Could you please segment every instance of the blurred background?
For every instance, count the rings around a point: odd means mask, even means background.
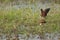
[[[0,40],[60,40],[60,0],[0,0]],[[40,12],[41,7],[43,9],[50,8],[50,10],[46,18],[47,23],[43,24],[44,25],[39,25],[40,21],[40,17],[41,11]]]

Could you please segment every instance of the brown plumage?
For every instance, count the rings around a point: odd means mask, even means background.
[[[50,8],[48,8],[44,10],[42,8],[41,11],[41,17],[46,17],[48,12],[49,12]]]
[[[42,8],[41,11],[41,16],[40,25],[44,24],[45,22],[46,24],[45,17],[46,17],[48,12],[49,12],[50,8],[48,8],[44,10]]]

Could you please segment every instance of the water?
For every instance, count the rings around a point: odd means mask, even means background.
[[[49,34],[51,33],[46,33],[44,37],[46,38],[42,39],[38,36],[40,35],[35,34],[37,35],[34,35],[30,34],[29,38],[24,34],[25,35],[19,34],[19,38],[18,36],[19,40],[59,40],[60,36],[60,33],[56,33],[56,34],[53,33]],[[0,37],[0,40],[6,40],[6,35],[4,35]],[[9,39],[13,40],[11,39],[15,37],[16,36],[12,35],[12,38]]]
[[[31,8],[34,13],[37,9],[38,10],[40,11],[41,7],[42,9],[51,8],[52,9],[53,7],[55,11],[56,10],[59,11],[60,9],[58,8],[60,8],[59,4],[46,3],[45,4],[41,3],[37,2],[39,3],[31,4],[22,4],[24,3],[17,5],[12,5],[0,6],[0,9],[3,9],[8,10],[12,8],[14,9],[25,8]]]

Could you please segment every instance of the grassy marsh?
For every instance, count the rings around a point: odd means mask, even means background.
[[[21,34],[28,34],[29,33],[29,34],[32,33],[32,34],[38,34],[43,32],[44,33],[48,32],[48,33],[52,33],[57,31],[57,32],[60,32],[59,30],[60,30],[60,13],[59,10],[58,11],[54,7],[51,7],[51,9],[50,12],[48,13],[48,16],[46,18],[47,23],[43,25],[39,25],[39,20],[40,20],[40,10],[37,10],[34,13],[33,10],[31,8],[19,8],[19,9],[14,9],[14,8],[12,8],[8,10],[4,10],[4,9],[0,10],[0,33],[2,32],[2,33],[7,33],[8,32],[8,33],[12,33],[14,28],[15,27],[17,31],[17,33],[21,33]],[[60,9],[59,7],[58,9]]]

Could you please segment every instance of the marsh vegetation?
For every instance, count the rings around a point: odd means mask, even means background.
[[[42,40],[40,39],[49,40],[58,40],[58,39],[60,36],[59,37],[60,33],[60,10],[59,12],[60,8],[60,4],[50,3],[47,4],[47,3],[44,4],[39,2],[35,3],[37,2],[31,4],[29,3],[30,4],[24,3],[21,2],[21,5],[20,3],[16,4],[8,4],[10,5],[3,4],[5,5],[1,4],[0,9],[0,39],[3,40]],[[48,14],[46,18],[47,23],[46,23],[42,25],[39,24],[40,20],[40,16],[41,12],[40,10],[41,8],[45,9],[46,8],[51,8],[51,9]]]

